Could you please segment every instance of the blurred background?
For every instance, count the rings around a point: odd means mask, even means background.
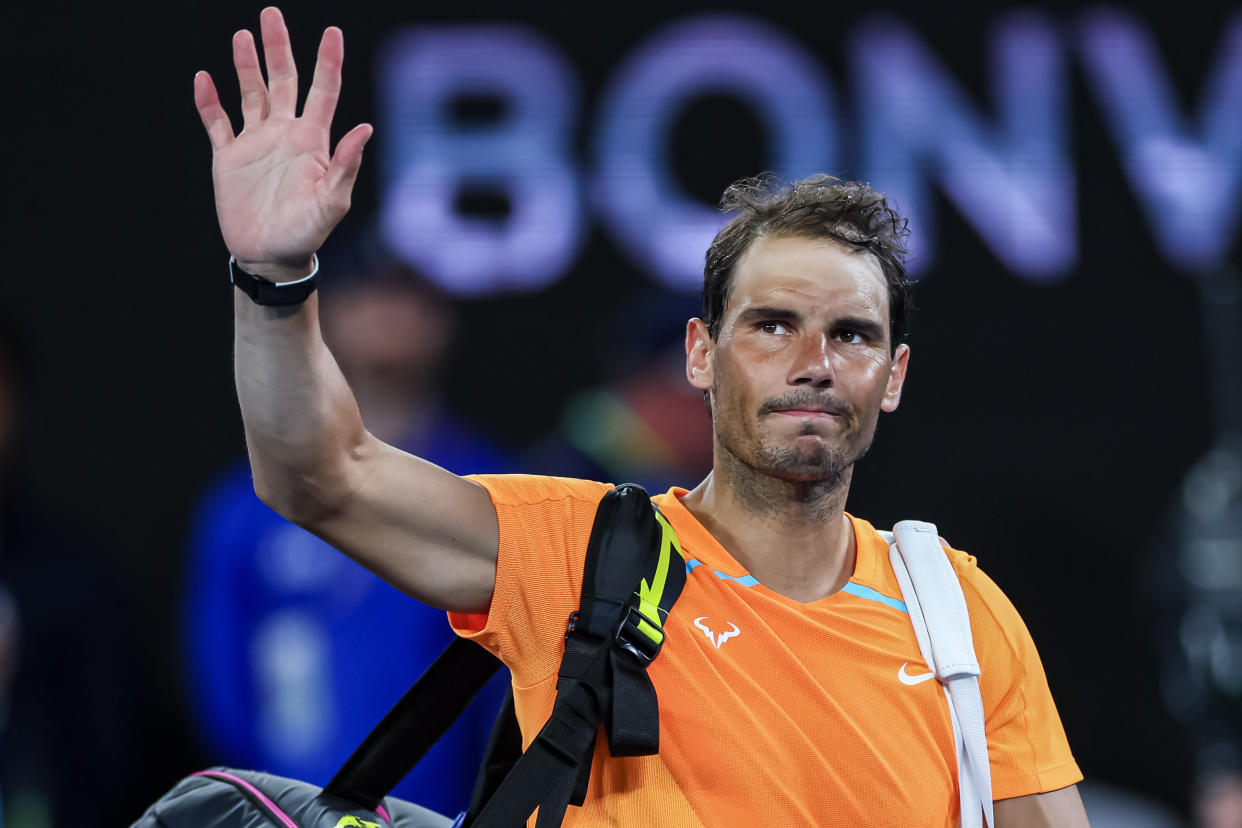
[[[693,486],[711,462],[707,413],[680,378],[683,322],[697,313],[702,256],[721,219],[711,208],[729,181],[768,169],[790,178],[821,171],[872,181],[911,218],[917,286],[908,390],[856,476],[849,509],[881,526],[909,516],[933,520],[1003,587],[1032,629],[1080,767],[1095,825],[1242,825],[1242,302],[1242,6],[1217,0],[1178,4],[765,4],[331,3],[315,0],[284,8],[306,89],[321,29],[336,24],[346,31],[345,84],[333,136],[364,120],[376,124],[347,224],[325,249],[325,326],[374,430],[459,472],[517,470]],[[261,765],[320,781],[445,639],[448,626],[265,512],[249,495],[231,366],[232,295],[212,203],[209,147],[191,100],[194,71],[209,69],[240,128],[229,42],[238,27],[257,29],[260,4],[216,1],[118,7],[23,4],[9,33],[7,182],[13,211],[0,299],[0,794],[6,826],[126,825],[180,776],[215,762]],[[404,794],[452,812],[459,796],[429,779],[407,783]],[[466,767],[491,710],[459,734],[464,753],[436,767]]]

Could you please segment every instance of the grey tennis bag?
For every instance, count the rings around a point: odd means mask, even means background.
[[[130,828],[510,828],[521,825],[538,808],[538,828],[560,826],[569,805],[580,806],[585,798],[597,733],[603,731],[613,756],[653,755],[658,751],[658,702],[646,669],[664,644],[663,622],[686,582],[673,528],[657,513],[643,488],[627,483],[607,493],[600,502],[587,548],[580,608],[569,616],[554,711],[525,753],[510,693],[493,730],[468,809],[453,819],[388,795],[465,709],[470,700],[498,670],[501,662],[481,647],[463,639],[454,640],[355,751],[323,790],[308,783],[256,771],[211,768],[183,778]],[[660,584],[643,590],[641,601],[638,585]]]
[[[181,780],[134,824],[134,828],[227,828],[246,826],[278,826],[286,828],[380,828],[387,825],[396,828],[448,828],[454,822],[449,818],[403,800],[388,797],[374,809],[366,809],[341,798],[325,794],[316,786],[300,781],[256,771],[213,768],[198,772]]]
[[[186,776],[149,808],[130,828],[329,828],[444,828],[463,824],[464,814],[454,819],[387,794],[425,754],[499,667],[499,660],[475,644],[457,638],[373,730],[323,790],[309,783],[258,771],[215,767]]]

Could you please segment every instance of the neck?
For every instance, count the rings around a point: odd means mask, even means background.
[[[744,464],[718,445],[712,473],[681,501],[729,553],[766,587],[805,604],[839,591],[853,573],[856,554],[853,531],[844,511],[853,466],[832,478],[812,481],[793,481],[772,477]]]

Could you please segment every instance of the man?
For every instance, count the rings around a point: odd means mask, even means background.
[[[854,463],[868,447],[879,413],[898,407],[910,349],[898,341],[902,292],[900,221],[869,188],[815,179],[776,199],[739,189],[744,217],[725,229],[710,250],[704,317],[686,326],[687,377],[710,401],[714,425],[713,471],[697,488],[656,497],[694,567],[667,630],[671,642],[648,671],[662,703],[660,755],[616,760],[597,752],[587,801],[566,816],[570,824],[713,825],[953,825],[958,821],[954,747],[944,696],[925,672],[878,533],[843,512]],[[528,743],[551,707],[566,615],[577,604],[586,539],[604,484],[523,476],[462,478],[389,447],[366,432],[349,389],[319,335],[316,297],[307,291],[315,252],[345,212],[371,126],[354,127],[329,155],[328,132],[340,87],[343,40],[339,29],[325,31],[303,116],[296,118],[297,76],[281,14],[271,7],[260,15],[269,83],[264,82],[252,36],[243,30],[232,41],[246,127],[236,136],[207,73],[195,76],[195,100],[211,141],[217,210],[226,245],[235,258],[237,382],[257,493],[278,512],[315,532],[418,600],[449,610],[455,628],[500,654],[513,673],[519,720]],[[1032,644],[1012,607],[966,555],[950,551],[968,602],[983,677],[997,826],[1086,826],[1073,763]],[[511,369],[500,356],[478,374]],[[822,217],[806,226],[796,212]]]

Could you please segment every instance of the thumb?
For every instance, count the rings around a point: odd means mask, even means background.
[[[348,210],[351,195],[362,161],[363,148],[373,134],[373,128],[370,124],[364,123],[353,128],[341,138],[331,159],[324,180],[329,197],[335,202],[343,205]]]

